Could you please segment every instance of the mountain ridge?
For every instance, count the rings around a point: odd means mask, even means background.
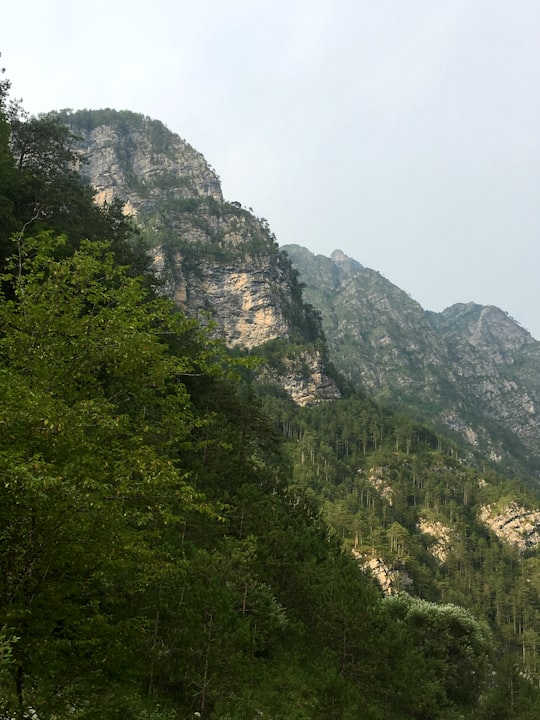
[[[348,554],[379,581],[384,592],[407,591],[429,601],[462,604],[490,620],[505,636],[505,648],[523,659],[523,667],[535,676],[536,620],[526,618],[527,636],[512,623],[512,612],[529,613],[529,601],[523,590],[535,575],[539,520],[536,497],[521,490],[518,484],[469,462],[475,446],[480,460],[485,449],[498,464],[512,457],[503,425],[488,427],[477,401],[504,391],[514,402],[527,378],[534,380],[536,344],[501,311],[463,303],[448,309],[441,318],[429,314],[411,297],[377,273],[337,250],[327,259],[295,246],[309,272],[279,247],[267,224],[239,205],[193,191],[191,196],[174,172],[161,176],[150,171],[151,184],[118,168],[125,175],[111,188],[123,188],[127,211],[135,215],[144,235],[154,238],[152,250],[167,292],[180,307],[203,319],[206,311],[231,348],[259,355],[268,361],[259,376],[258,399],[284,437],[292,464],[292,488],[319,505]],[[347,356],[350,368],[363,375],[362,390],[336,402],[320,402],[338,397],[314,366],[322,368],[327,355],[336,363]],[[445,435],[438,435],[393,408],[416,409],[417,415],[438,423]],[[510,425],[520,413],[507,402]],[[513,434],[518,453],[527,451],[517,433]],[[302,555],[301,567],[310,568],[310,551]],[[457,446],[448,434],[472,444]]]
[[[540,396],[539,391],[540,343],[500,308],[469,303],[457,303],[439,313],[424,310],[415,300],[376,271],[366,268],[337,250],[329,259],[296,245],[288,245],[283,247],[299,272],[307,299],[320,310],[332,360],[347,379],[359,383],[381,400],[388,399],[413,411],[417,417],[454,433],[499,463],[525,458],[524,467],[537,478],[540,465]]]

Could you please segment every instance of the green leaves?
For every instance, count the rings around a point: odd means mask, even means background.
[[[13,298],[0,305],[0,398],[0,517],[3,541],[0,550],[0,600],[9,630],[20,639],[13,649],[12,680],[5,679],[5,694],[13,706],[45,707],[61,686],[65,702],[82,691],[98,668],[102,691],[117,673],[119,658],[129,659],[130,677],[140,677],[145,614],[136,612],[150,588],[183,568],[160,537],[179,525],[189,511],[213,512],[203,498],[189,486],[189,473],[178,464],[177,449],[204,420],[195,411],[181,377],[195,370],[216,372],[211,353],[173,354],[163,338],[169,334],[180,337],[195,334],[194,324],[174,312],[168,301],[149,298],[138,280],[126,276],[104,244],[86,244],[70,258],[55,260],[56,242],[48,234],[22,243],[3,280],[13,288]],[[116,637],[120,655],[104,649]]]
[[[409,702],[416,712],[415,717],[445,717],[449,709],[455,708],[463,712],[474,707],[490,675],[493,639],[487,625],[477,620],[464,608],[451,604],[439,605],[402,594],[385,598],[381,605],[387,620],[395,624],[404,631],[407,643],[402,646],[402,653],[408,649],[409,670],[412,674],[407,685],[403,687],[400,701],[405,707]],[[410,691],[421,681],[424,692],[420,695]]]

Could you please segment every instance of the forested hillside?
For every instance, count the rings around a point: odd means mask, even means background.
[[[522,664],[528,677],[538,677],[537,647],[540,628],[537,603],[539,587],[538,546],[538,495],[516,481],[505,478],[486,468],[480,471],[464,462],[456,445],[404,416],[395,414],[366,397],[355,395],[343,400],[298,411],[284,398],[265,398],[265,403],[285,438],[293,467],[294,484],[315,498],[343,544],[377,578],[388,595],[405,592],[439,603],[451,602],[467,607],[490,624],[501,643],[503,663]]]
[[[116,202],[96,205],[92,188],[80,180],[72,134],[53,117],[31,118],[9,99],[9,82],[0,84],[0,393],[0,716],[4,718],[162,720],[193,718],[299,720],[335,719],[536,718],[540,707],[536,658],[538,579],[534,546],[519,550],[499,541],[477,519],[478,508],[514,502],[533,507],[535,499],[512,481],[468,468],[451,443],[359,394],[302,408],[273,382],[254,383],[256,364],[275,356],[276,338],[259,350],[229,352],[221,340],[163,296],[163,287],[153,274],[137,228]],[[369,555],[409,575],[408,594],[384,595],[363,561]],[[420,521],[446,523],[452,530],[448,560],[437,562],[428,532],[414,529]]]

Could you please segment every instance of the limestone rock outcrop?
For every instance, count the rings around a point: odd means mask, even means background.
[[[429,536],[431,540],[428,548],[431,553],[441,564],[445,562],[451,549],[452,543],[452,530],[446,525],[439,521],[431,521],[425,518],[421,518],[418,524],[418,530],[425,535]]]
[[[290,358],[286,358],[280,363],[283,367],[279,369],[267,369],[263,374],[264,379],[268,382],[274,383],[285,390],[300,407],[308,406],[320,401],[337,400],[341,395],[334,381],[325,373],[323,361],[319,353],[311,349],[307,349]]]
[[[529,550],[537,547],[540,543],[540,510],[528,510],[514,502],[502,509],[497,509],[489,505],[483,506],[480,512],[480,521],[484,524],[500,539],[516,547],[521,551]]]
[[[270,340],[279,338],[288,339],[291,334],[291,327],[283,312],[282,292],[286,290],[287,280],[278,268],[259,256],[246,257],[241,267],[235,262],[216,264],[201,258],[195,272],[187,267],[181,251],[171,251],[162,246],[154,250],[155,264],[163,267],[168,279],[168,293],[180,307],[204,322],[215,322],[216,334],[224,338],[229,346],[252,349]],[[168,263],[164,258],[168,252],[169,258]]]
[[[63,120],[79,138],[78,147],[88,160],[80,169],[95,189],[97,202],[122,201],[125,212],[136,219],[163,282],[163,290],[186,314],[209,324],[214,334],[224,339],[228,346],[251,350],[272,340],[292,341],[304,347],[293,363],[289,361],[284,373],[274,372],[273,377],[301,406],[340,396],[337,386],[326,372],[323,357],[318,349],[323,343],[318,316],[304,303],[300,284],[288,258],[280,250],[267,222],[235,202],[224,202],[218,176],[202,155],[158,121],[134,113],[106,110],[64,113]]]
[[[137,214],[142,210],[150,211],[161,199],[164,188],[178,197],[211,197],[218,201],[223,200],[219,178],[209,165],[203,156],[177,135],[173,134],[160,122],[135,113],[107,111],[81,111],[66,118],[79,138],[78,147],[84,154],[86,163],[79,170],[90,179],[100,202],[110,202],[117,197],[125,201],[131,214]]]
[[[353,549],[352,552],[353,556],[358,562],[363,571],[371,575],[378,583],[384,595],[394,595],[407,590],[412,586],[412,581],[403,567],[391,567],[384,562],[380,557],[369,557]]]

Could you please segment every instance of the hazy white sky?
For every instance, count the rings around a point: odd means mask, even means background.
[[[19,0],[5,5],[0,26],[0,61],[12,83],[12,94],[33,114],[59,108],[114,108],[138,111],[160,120],[202,152],[221,177],[225,198],[239,201],[267,219],[281,244],[297,243],[328,256],[336,247],[406,290],[427,309],[441,310],[455,301],[499,305],[540,340],[540,259],[540,3],[536,0],[160,0],[94,0],[90,3],[61,0]]]

